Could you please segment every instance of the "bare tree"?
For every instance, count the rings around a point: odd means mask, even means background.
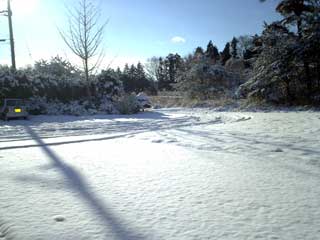
[[[101,17],[101,13],[99,8],[90,0],[79,0],[77,5],[71,9],[67,8],[68,14],[68,20],[69,24],[67,30],[63,31],[64,30],[59,29],[59,33],[66,44],[76,56],[77,56],[81,59],[85,76],[87,93],[88,97],[91,97],[90,84],[90,76],[94,70],[98,68],[102,61],[104,56],[104,53],[102,45],[103,39],[103,35],[105,27],[108,22],[108,20],[100,22]]]
[[[158,81],[159,79],[159,70],[160,62],[158,57],[154,57],[147,59],[147,62],[145,63],[145,67],[147,75],[155,81]]]

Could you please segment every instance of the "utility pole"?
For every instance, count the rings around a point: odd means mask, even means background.
[[[11,53],[12,69],[15,70],[16,70],[15,52],[14,43],[13,31],[12,20],[12,12],[10,2],[10,0],[7,0],[7,7],[8,15],[9,31],[10,39]]]

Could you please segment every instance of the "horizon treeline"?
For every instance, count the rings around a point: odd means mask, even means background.
[[[34,66],[14,71],[5,66],[0,66],[0,97],[14,97],[27,98],[37,96],[44,96],[50,99],[56,99],[64,102],[78,99],[112,97],[144,91],[150,94],[155,94],[159,91],[174,91],[189,98],[201,100],[223,98],[245,99],[256,102],[266,102],[274,104],[320,104],[320,0],[282,0],[274,9],[283,16],[280,20],[269,24],[265,23],[262,34],[253,36],[246,35],[235,37],[225,44],[224,49],[220,50],[210,40],[205,48],[201,46],[196,47],[192,53],[182,57],[176,53],[170,53],[166,56],[154,57],[147,60],[146,64],[139,63],[131,65],[126,64],[123,69],[104,69],[97,73],[92,73],[85,79],[85,72],[60,57],[55,57],[48,61],[43,60],[36,62]],[[89,91],[91,96],[85,93]]]

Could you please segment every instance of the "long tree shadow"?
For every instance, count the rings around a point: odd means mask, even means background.
[[[111,230],[116,239],[123,240],[142,240],[146,238],[142,236],[141,237],[141,233],[133,232],[128,230],[129,228],[125,226],[117,216],[113,212],[113,210],[106,206],[93,191],[91,191],[88,183],[84,177],[78,172],[73,168],[64,162],[57,156],[55,152],[50,149],[45,143],[29,126],[25,126],[26,130],[35,141],[41,146],[43,151],[50,159],[55,167],[59,169],[67,181],[67,185],[78,192],[84,201],[104,223],[106,226],[106,231]]]

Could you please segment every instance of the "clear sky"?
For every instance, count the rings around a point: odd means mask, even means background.
[[[153,56],[165,56],[169,53],[178,53],[183,56],[191,52],[198,46],[206,47],[210,39],[221,51],[227,41],[231,40],[233,36],[261,33],[264,21],[269,22],[276,20],[280,17],[274,10],[279,0],[270,0],[262,4],[257,0],[95,0],[102,10],[102,18],[109,21],[105,33],[104,45],[106,50],[104,66],[112,62],[112,67],[121,66],[126,62],[130,63],[143,62]],[[77,0],[12,0],[13,16],[17,62],[19,68],[42,58],[48,59],[52,56],[59,55],[68,59],[73,62],[77,62],[75,58],[62,41],[57,28],[65,29],[67,23],[65,5],[72,7]],[[8,43],[0,43],[0,64],[10,64],[10,53]],[[0,16],[0,38],[8,38],[7,18]],[[7,0],[0,0],[0,10],[5,9]]]

